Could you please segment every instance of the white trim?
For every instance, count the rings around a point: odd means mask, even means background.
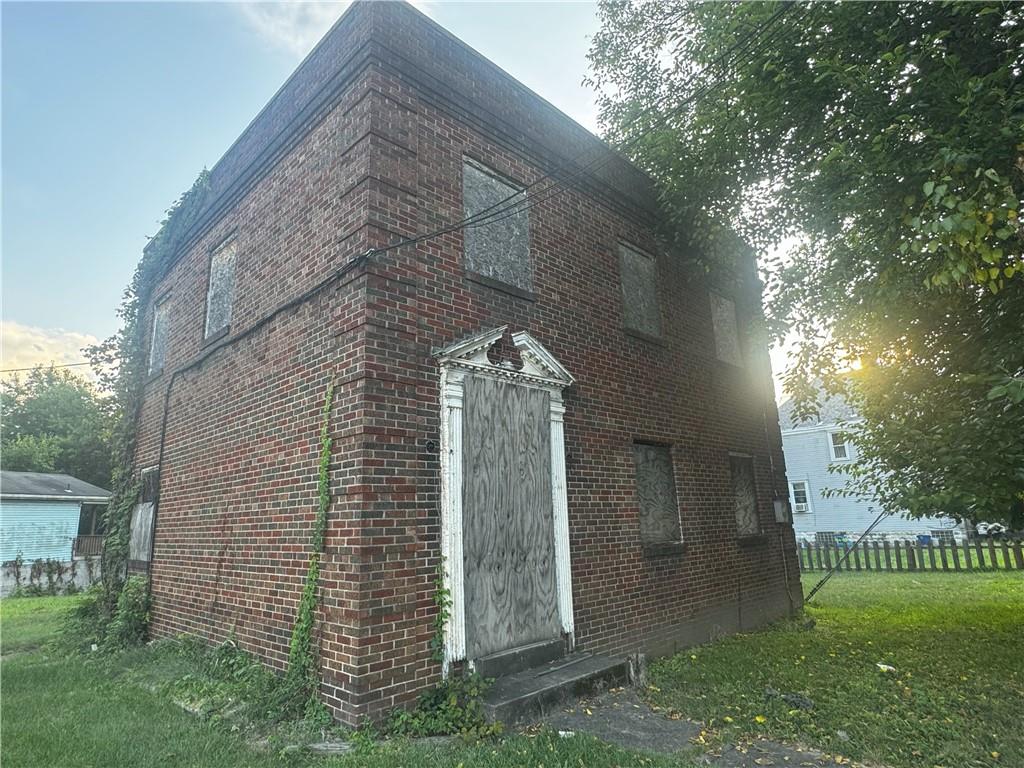
[[[571,563],[569,536],[567,494],[567,486],[565,470],[564,421],[565,408],[562,400],[561,391],[551,391],[550,396],[550,434],[553,516],[555,544],[556,576],[560,615],[563,631],[570,637],[570,647],[574,642],[574,626],[572,596]]]
[[[465,372],[452,372],[442,364],[441,373],[441,503],[441,536],[444,580],[450,600],[448,621],[445,626],[443,672],[446,677],[450,662],[465,658],[465,616],[462,532],[462,419]],[[460,491],[453,493],[453,488]]]
[[[780,431],[783,436],[798,434],[803,434],[824,431],[840,431],[854,425],[861,423],[863,419],[856,419],[844,420],[842,429],[836,429],[840,426],[837,422],[821,423],[810,425],[787,428],[782,427],[780,421]]]
[[[561,390],[574,383],[573,376],[535,339],[523,330],[511,336],[524,364],[519,370],[506,364],[494,365],[488,358],[489,349],[505,335],[507,325],[468,337],[435,352],[440,368],[441,446],[441,537],[444,582],[450,597],[449,614],[445,629],[443,674],[447,676],[452,663],[466,658],[466,644],[462,509],[462,422],[465,376],[473,374],[505,379],[513,383],[547,390],[550,398],[550,433],[553,528],[558,608],[563,631],[568,637],[570,647],[574,646],[574,631],[564,439],[564,407]]]
[[[813,507],[811,501],[811,494],[809,480],[789,480],[790,499],[792,506],[793,514],[809,514],[813,513]],[[799,510],[796,499],[794,485],[802,485],[804,489],[806,501],[805,503],[806,509]]]
[[[851,448],[851,442],[845,438],[841,438],[842,430],[831,430],[827,432],[827,440],[830,458],[834,462],[848,462],[852,461]],[[842,439],[842,445],[845,455],[840,457],[835,454],[838,447],[832,438],[839,437]]]
[[[6,499],[21,500],[58,501],[74,501],[88,503],[108,503],[111,497],[83,496],[67,495],[63,496],[55,495],[21,494],[15,494],[5,493],[0,496],[0,500],[8,500]]]

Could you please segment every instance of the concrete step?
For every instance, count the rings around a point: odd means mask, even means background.
[[[511,649],[476,659],[474,665],[476,672],[486,678],[496,678],[536,668],[565,657],[565,644],[563,637]]]
[[[537,718],[571,699],[625,683],[628,676],[628,665],[626,659],[587,653],[574,653],[541,666],[498,678],[484,696],[483,706],[486,717],[492,721],[500,721],[512,725]]]

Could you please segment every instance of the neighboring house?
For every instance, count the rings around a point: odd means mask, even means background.
[[[74,555],[99,554],[99,551],[73,552],[85,548],[78,536],[99,535],[102,524],[102,515],[110,496],[109,491],[65,474],[0,471],[0,562],[10,562],[20,555],[27,562],[39,559],[70,561]]]
[[[881,512],[880,506],[872,499],[855,496],[825,495],[825,489],[843,489],[848,479],[842,468],[857,459],[856,448],[843,434],[842,423],[856,423],[857,414],[841,396],[823,396],[817,418],[794,422],[793,401],[787,401],[780,406],[779,414],[790,494],[793,524],[798,539],[832,545],[838,540],[857,538],[872,524]],[[929,535],[938,539],[961,538],[964,530],[951,518],[929,517],[916,519],[893,515],[882,520],[869,535],[868,539],[913,539],[921,535]]]
[[[161,272],[141,319],[151,353],[134,460],[144,490],[132,520],[129,567],[152,574],[152,634],[196,633],[215,642],[230,637],[275,669],[283,669],[310,554],[323,404],[333,381],[331,495],[317,625],[323,701],[352,726],[410,701],[449,670],[469,664],[496,674],[573,651],[666,653],[792,613],[801,596],[793,533],[785,514],[786,485],[753,257],[736,280],[712,285],[686,255],[662,248],[655,235],[660,216],[650,180],[584,129],[407,4],[355,2],[212,170],[207,197]],[[391,249],[387,246],[439,230],[481,211],[500,211],[493,221]],[[442,660],[433,653],[439,595],[448,597]]]
[[[71,583],[77,588],[88,587],[99,575],[98,555],[102,552],[102,520],[110,495],[109,491],[65,474],[0,471],[0,597],[23,588],[64,591]]]

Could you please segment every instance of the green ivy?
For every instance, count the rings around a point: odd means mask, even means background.
[[[328,512],[331,501],[329,472],[331,456],[330,417],[334,395],[334,383],[330,382],[327,387],[320,431],[320,455],[318,477],[318,509],[312,532],[310,560],[291,638],[286,682],[296,701],[304,702],[307,716],[323,717],[323,706],[317,695],[319,684],[319,665],[313,642],[313,633],[317,603],[317,594],[322,553],[324,549]]]
[[[470,740],[477,740],[501,734],[503,727],[500,722],[491,723],[486,720],[482,704],[482,697],[491,683],[475,673],[464,676],[452,676],[437,686],[421,694],[414,709],[410,710],[398,709],[392,713],[388,722],[388,732],[396,736],[417,737],[455,734]]]
[[[438,662],[443,662],[444,650],[445,629],[450,617],[451,599],[451,594],[445,583],[444,560],[443,556],[437,567],[435,582],[434,602],[437,608],[433,624],[434,633],[431,639],[432,658]]]
[[[205,203],[209,187],[209,173],[204,169],[192,186],[169,210],[157,233],[146,246],[129,286],[125,290],[118,312],[123,324],[118,333],[101,343],[85,350],[99,378],[101,387],[112,394],[115,405],[115,422],[113,430],[114,463],[111,498],[104,517],[106,534],[102,562],[102,609],[110,619],[114,616],[125,581],[131,515],[138,498],[140,488],[135,471],[136,431],[148,370],[148,353],[144,315],[157,281],[182,246]]]
[[[115,613],[106,628],[103,647],[108,650],[113,650],[141,644],[145,640],[148,627],[150,602],[150,597],[147,578],[139,575],[133,575],[125,581],[118,598]]]

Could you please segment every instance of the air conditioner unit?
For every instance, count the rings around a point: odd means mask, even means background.
[[[809,505],[806,503],[794,503],[794,513],[806,513],[809,509]]]

